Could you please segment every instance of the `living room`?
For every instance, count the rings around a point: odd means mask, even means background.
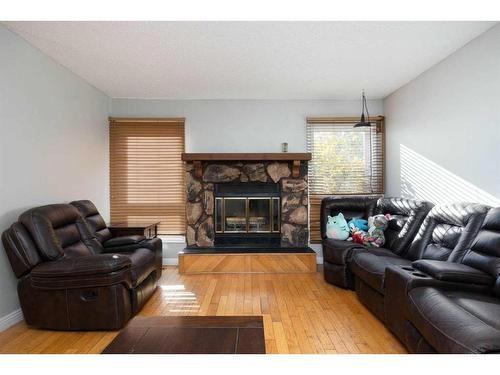
[[[0,24],[0,106],[2,174],[0,216],[0,354],[322,354],[334,361],[341,354],[500,354],[500,148],[500,25],[493,11],[488,16],[434,21],[396,15],[392,21],[296,19],[245,20],[235,17],[154,21],[92,17],[80,21],[62,16],[3,18]]]

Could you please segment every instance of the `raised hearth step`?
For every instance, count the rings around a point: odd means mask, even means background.
[[[269,248],[231,247],[214,247],[210,248],[188,248],[178,253],[179,263],[179,273],[184,274],[193,274],[212,273],[216,274],[225,273],[271,273],[275,274],[284,273],[313,273],[317,271],[316,260],[316,253],[308,247],[292,248],[268,247]]]

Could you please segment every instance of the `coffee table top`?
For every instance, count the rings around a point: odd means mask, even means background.
[[[135,317],[104,350],[102,354],[265,354],[265,346],[262,316],[180,316],[166,317],[158,316],[156,317]]]

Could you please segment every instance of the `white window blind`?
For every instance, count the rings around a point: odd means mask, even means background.
[[[384,189],[384,118],[380,116],[375,118],[369,118],[373,125],[369,127],[353,128],[354,124],[360,119],[346,118],[307,118],[307,143],[308,151],[312,153],[312,159],[309,163],[309,187],[311,195],[325,195],[334,194],[338,195],[361,194],[382,194]]]

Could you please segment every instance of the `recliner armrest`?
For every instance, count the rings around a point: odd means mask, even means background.
[[[145,240],[146,238],[145,236],[141,235],[131,235],[127,236],[124,236],[114,237],[104,242],[103,245],[105,248],[118,247],[138,244]]]
[[[96,275],[109,274],[131,267],[131,261],[128,257],[118,254],[98,254],[69,259],[65,259],[53,261],[45,262],[38,265],[31,270],[31,276],[38,278],[74,277]]]
[[[479,285],[494,285],[495,280],[492,276],[484,272],[464,264],[444,261],[430,260],[417,260],[412,263],[413,267],[421,271],[438,280],[443,281],[463,283],[469,283]]]

